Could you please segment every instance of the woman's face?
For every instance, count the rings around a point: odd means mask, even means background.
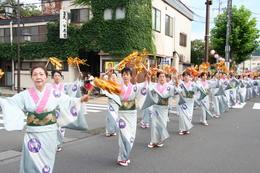
[[[59,83],[61,82],[62,78],[62,76],[58,73],[54,73],[53,78],[54,82],[58,84]]]
[[[183,79],[185,82],[189,82],[190,80],[190,76],[189,75],[185,75],[183,78]]]
[[[41,68],[35,68],[32,73],[32,76],[31,77],[34,83],[34,84],[37,88],[39,87],[43,87],[46,82],[47,78],[47,77],[44,70]]]
[[[117,76],[114,74],[111,75],[111,80],[115,82],[117,81]]]
[[[202,77],[203,80],[207,80],[207,74],[204,74]]]
[[[160,84],[164,84],[166,81],[166,77],[164,73],[162,73],[158,76],[158,80]]]
[[[131,78],[131,74],[126,72],[125,71],[122,75],[124,83],[128,84],[130,82]]]

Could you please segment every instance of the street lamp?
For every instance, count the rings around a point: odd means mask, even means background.
[[[14,14],[13,13],[13,9],[11,5],[10,4],[6,4],[4,7],[5,10],[5,14],[8,15]]]
[[[13,14],[14,8],[16,8],[17,14],[16,19],[17,17],[17,91],[19,94],[20,90],[20,69],[21,65],[20,56],[20,36],[21,38],[20,26],[21,18],[20,13],[21,9],[20,9],[21,7],[20,0],[17,0],[17,5],[18,6],[14,7],[9,4],[6,4],[5,6],[5,10],[6,14],[11,15]]]
[[[31,40],[32,34],[25,32],[27,33],[24,33],[22,34],[25,42],[30,42]]]

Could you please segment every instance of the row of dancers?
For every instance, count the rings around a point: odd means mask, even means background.
[[[199,115],[201,124],[208,126],[207,118],[219,118],[224,112],[237,105],[245,103],[248,100],[260,94],[260,80],[247,75],[231,76],[224,73],[217,73],[211,76],[207,72],[203,72],[198,76],[193,76],[186,71],[177,78],[172,78],[162,70],[157,73],[157,82],[151,82],[149,73],[145,82],[139,83],[134,85],[130,82],[132,77],[131,69],[124,68],[121,73],[123,82],[122,87],[122,92],[121,96],[117,96],[104,91],[103,92],[108,98],[108,112],[106,122],[106,136],[113,136],[118,132],[119,151],[117,163],[122,166],[128,166],[130,163],[129,157],[134,141],[136,133],[137,117],[137,109],[142,113],[142,119],[139,125],[143,128],[150,128],[151,134],[150,141],[147,146],[150,148],[163,147],[165,140],[170,137],[166,126],[169,121],[169,112],[173,107],[172,103],[173,99],[177,104],[176,106],[179,124],[179,135],[188,135],[193,126],[192,121],[194,107],[200,107],[201,111]],[[115,73],[108,73],[107,79],[118,81]],[[117,100],[121,100],[121,107]]]
[[[207,116],[219,116],[231,106],[235,103],[241,103],[259,94],[259,80],[229,78],[229,80],[219,76],[215,76],[209,81],[206,73],[201,74],[201,79],[192,81],[190,74],[185,72],[178,78],[167,82],[167,75],[163,70],[157,73],[157,82],[151,82],[151,77],[149,73],[146,74],[146,81],[141,83],[131,83],[132,75],[132,70],[126,67],[121,71],[122,81],[120,84],[122,92],[118,95],[110,93],[106,90],[102,91],[108,98],[108,114],[106,126],[107,136],[118,134],[118,138],[119,150],[117,159],[117,163],[122,166],[127,166],[131,163],[129,157],[136,137],[137,119],[137,108],[144,111],[142,120],[144,127],[148,127],[148,122],[151,130],[151,139],[148,145],[148,148],[163,147],[165,141],[169,136],[167,128],[169,108],[169,99],[174,99],[178,96],[177,110],[179,117],[179,135],[189,134],[192,127],[192,122],[193,109],[195,104],[199,105],[202,109],[201,122],[207,124]],[[84,103],[88,101],[88,95],[81,95],[80,88],[83,84],[80,80],[70,84],[62,84],[62,73],[56,70],[51,74],[54,81],[52,84],[47,83],[48,73],[44,67],[38,66],[31,69],[31,77],[34,84],[32,87],[11,97],[5,98],[0,98],[0,105],[2,109],[4,126],[5,130],[19,130],[26,129],[23,143],[22,157],[20,167],[20,173],[49,173],[53,172],[54,164],[57,148],[62,142],[62,137],[60,127],[86,131],[87,127],[85,116],[86,112]],[[212,114],[209,108],[209,98],[210,94],[214,103],[214,114]],[[109,75],[109,79],[117,81],[117,75],[113,73]],[[28,117],[24,125],[24,117]]]

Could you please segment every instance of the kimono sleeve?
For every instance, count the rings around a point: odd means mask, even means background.
[[[8,131],[18,130],[22,130],[24,128],[25,124],[25,115],[23,111],[25,103],[24,95],[24,93],[26,91],[22,92],[13,96],[13,97],[4,98],[0,98],[0,105],[2,109],[3,119],[4,128]]]
[[[86,109],[83,103],[81,103],[80,98],[73,98],[68,96],[64,94],[63,93],[59,99],[58,108],[59,109],[57,112],[57,121],[59,125],[59,126],[72,129],[79,130],[86,130],[87,128],[87,123],[85,117],[85,109]]]
[[[136,99],[136,103],[139,109],[140,108],[141,110],[142,104],[143,106],[145,100],[147,96],[148,90],[148,83],[144,82],[142,83],[140,83],[136,84],[137,90]]]

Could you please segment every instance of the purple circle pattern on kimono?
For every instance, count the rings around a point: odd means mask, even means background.
[[[185,104],[183,104],[181,105],[182,109],[186,110],[187,109],[187,105]]]
[[[73,106],[70,108],[70,112],[72,116],[76,117],[77,115],[77,110],[75,106]]]
[[[115,111],[113,107],[110,105],[109,106],[109,111]]]
[[[134,143],[135,138],[133,137],[130,138],[130,143]]]
[[[146,88],[142,88],[141,90],[141,94],[144,95],[146,95],[147,91],[146,92]]]
[[[38,153],[39,152],[41,148],[41,144],[39,140],[35,138],[33,138],[29,140],[28,144],[28,148],[30,152],[34,153]]]
[[[63,128],[61,128],[59,129],[61,133],[65,132],[65,129]]]
[[[67,91],[68,89],[68,85],[64,85],[64,91]]]
[[[50,173],[50,167],[46,165],[45,165],[42,170],[42,173]]]
[[[51,172],[51,168],[49,166],[45,165],[42,169],[42,173],[50,173]]]
[[[60,112],[59,110],[55,110],[56,119],[57,118],[59,118],[61,113]]]
[[[134,92],[138,91],[137,90],[137,86],[134,86]]]
[[[124,129],[126,126],[126,124],[124,120],[122,119],[120,119],[119,122],[119,127],[120,129]]]
[[[61,92],[56,90],[53,90],[53,93],[54,97],[60,97],[61,96]]]
[[[167,91],[170,91],[170,87],[167,87]]]
[[[77,85],[75,83],[72,88],[72,90],[74,93],[77,89]]]

